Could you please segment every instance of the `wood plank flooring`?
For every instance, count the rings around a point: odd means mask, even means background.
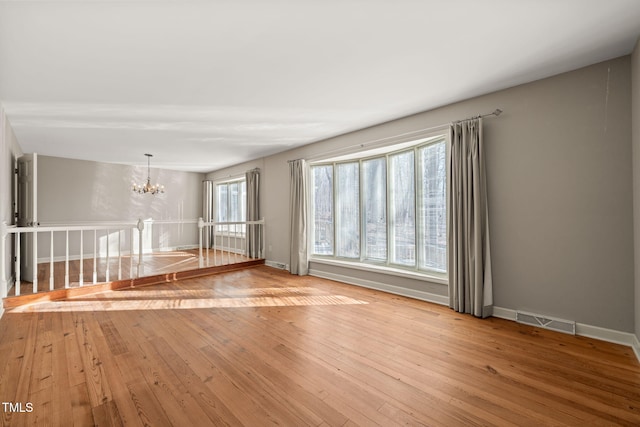
[[[570,336],[493,318],[482,320],[458,314],[445,307],[312,277],[299,277],[263,265],[251,269],[139,289],[117,291],[11,309],[0,321],[0,400],[33,406],[32,412],[0,411],[3,425],[230,426],[376,426],[418,425],[436,426],[543,426],[640,425],[640,365],[630,348],[581,337]]]

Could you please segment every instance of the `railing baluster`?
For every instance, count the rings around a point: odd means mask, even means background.
[[[143,238],[144,222],[140,218],[137,225],[139,241],[138,265],[137,268],[137,276],[138,278],[142,276],[143,272],[143,266],[142,262],[143,256]]]
[[[38,252],[37,235],[37,231],[34,231],[32,237],[32,246],[33,250],[32,257],[33,267],[32,265],[33,271],[32,270],[33,278],[33,294],[37,294],[38,278],[37,276],[38,272],[38,266],[37,259]]]
[[[122,230],[118,230],[118,280],[122,280],[122,267],[121,248],[121,234]]]
[[[134,233],[133,228],[129,228],[130,236],[130,256],[129,254],[130,263],[129,278],[133,280],[133,266],[134,248],[133,237]]]
[[[93,252],[93,284],[97,284],[97,262],[96,258],[97,250],[97,229],[94,229],[94,233]]]
[[[83,258],[83,231],[81,228],[80,233],[80,255],[79,276],[79,286],[81,286],[82,287],[84,283],[83,278],[83,263],[84,265]]]
[[[218,265],[217,262],[217,250],[216,239],[217,229],[217,225],[214,224],[213,227],[213,246],[212,246],[214,253],[213,251],[214,257],[214,266]]]
[[[261,253],[260,251],[261,258],[267,258],[266,251],[267,247],[266,242],[266,227],[264,221],[264,219],[262,219],[262,224],[261,222],[260,228],[262,236],[260,247]]]
[[[199,218],[198,223],[198,241],[199,239],[198,247],[199,245],[198,262],[199,268],[203,268],[203,255],[202,251],[203,247],[203,238],[204,222],[202,218]]]
[[[66,230],[66,241],[65,262],[65,288],[69,288],[70,284],[69,267],[69,230]]]
[[[210,242],[211,238],[211,226],[207,224],[206,229],[206,240],[207,244],[206,251],[206,266],[209,267],[210,265],[210,252],[211,246]]]
[[[249,246],[248,242],[249,240],[248,238],[249,234],[248,230],[250,225],[246,224],[244,224],[244,241],[243,250],[244,256],[245,258],[249,258]]]
[[[110,275],[110,261],[109,256],[110,238],[109,231],[107,228],[106,233],[106,264],[105,281],[109,283]]]
[[[21,233],[19,232],[15,234],[15,242],[16,254],[15,263],[16,277],[15,292],[15,296],[20,296],[21,280],[21,242],[20,244],[21,237]]]
[[[49,288],[51,291],[54,290],[54,234],[53,229],[50,233],[50,258],[49,279]]]

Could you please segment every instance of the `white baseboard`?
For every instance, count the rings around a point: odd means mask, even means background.
[[[514,321],[516,320],[516,311],[499,307],[494,306],[493,309],[493,317],[501,318],[504,319]]]
[[[626,345],[632,348],[639,362],[640,362],[640,343],[636,335],[628,333],[609,329],[580,323],[576,323],[576,335],[600,340],[616,344]],[[493,316],[504,319],[515,321],[516,317],[516,310],[508,309],[494,306]]]
[[[576,335],[598,339],[609,342],[623,345],[632,346],[635,335],[630,333],[626,333],[605,328],[578,323],[576,323]]]
[[[328,272],[311,269],[308,273],[313,276],[337,281],[345,283],[364,287],[416,299],[441,305],[449,305],[449,300],[448,296],[444,296],[422,291],[405,288],[374,281],[356,278]]]
[[[6,297],[9,293],[9,292],[15,285],[15,275],[11,275],[11,276],[8,280],[4,281],[0,280],[0,297]],[[6,295],[2,296],[1,293],[6,293]],[[0,302],[0,309],[2,308],[2,304]]]
[[[640,341],[637,335],[635,335],[634,334],[633,339],[632,347],[635,353],[638,360],[640,361]]]

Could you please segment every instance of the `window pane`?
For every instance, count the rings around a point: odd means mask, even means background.
[[[227,211],[228,207],[227,203],[228,197],[227,193],[228,187],[227,189],[227,184],[218,184],[217,187],[216,219],[216,221],[220,222],[224,222],[228,221],[227,216]]]
[[[446,156],[445,141],[420,148],[421,185],[420,204],[420,225],[424,247],[424,252],[420,267],[443,271],[447,271],[446,260],[446,246],[447,242],[446,227]]]
[[[342,257],[359,258],[360,254],[360,224],[359,220],[360,216],[359,199],[359,163],[345,163],[337,165],[336,170],[337,185],[336,202],[336,255]]]
[[[247,200],[246,191],[247,193],[246,186],[246,180],[242,180],[244,181],[240,181],[239,196],[239,214],[238,221],[246,221],[246,198]]]
[[[414,151],[409,151],[390,156],[390,195],[391,219],[390,230],[392,234],[393,247],[391,263],[415,266],[415,195],[414,172]]]
[[[228,217],[230,222],[239,221],[239,184],[236,182],[228,184],[229,200],[229,210]]]
[[[320,255],[333,255],[334,234],[333,229],[333,168],[330,164],[323,166],[317,166],[312,168],[313,208],[314,228],[313,244],[313,253]]]
[[[246,180],[239,181],[239,208],[238,206],[239,214],[238,221],[246,221]],[[246,225],[242,224],[243,225],[236,226],[236,232],[246,233]]]
[[[362,186],[364,205],[363,219],[365,226],[365,258],[371,260],[386,261],[387,257],[387,228],[386,205],[386,158],[379,158],[362,162],[363,172],[362,176],[363,178]]]

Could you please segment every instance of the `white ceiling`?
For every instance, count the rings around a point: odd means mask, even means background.
[[[152,166],[191,171],[210,171],[379,123],[630,53],[640,33],[640,0],[343,0],[93,1],[0,1],[0,101],[24,151],[56,156],[128,164],[146,165],[145,153],[154,153]]]

